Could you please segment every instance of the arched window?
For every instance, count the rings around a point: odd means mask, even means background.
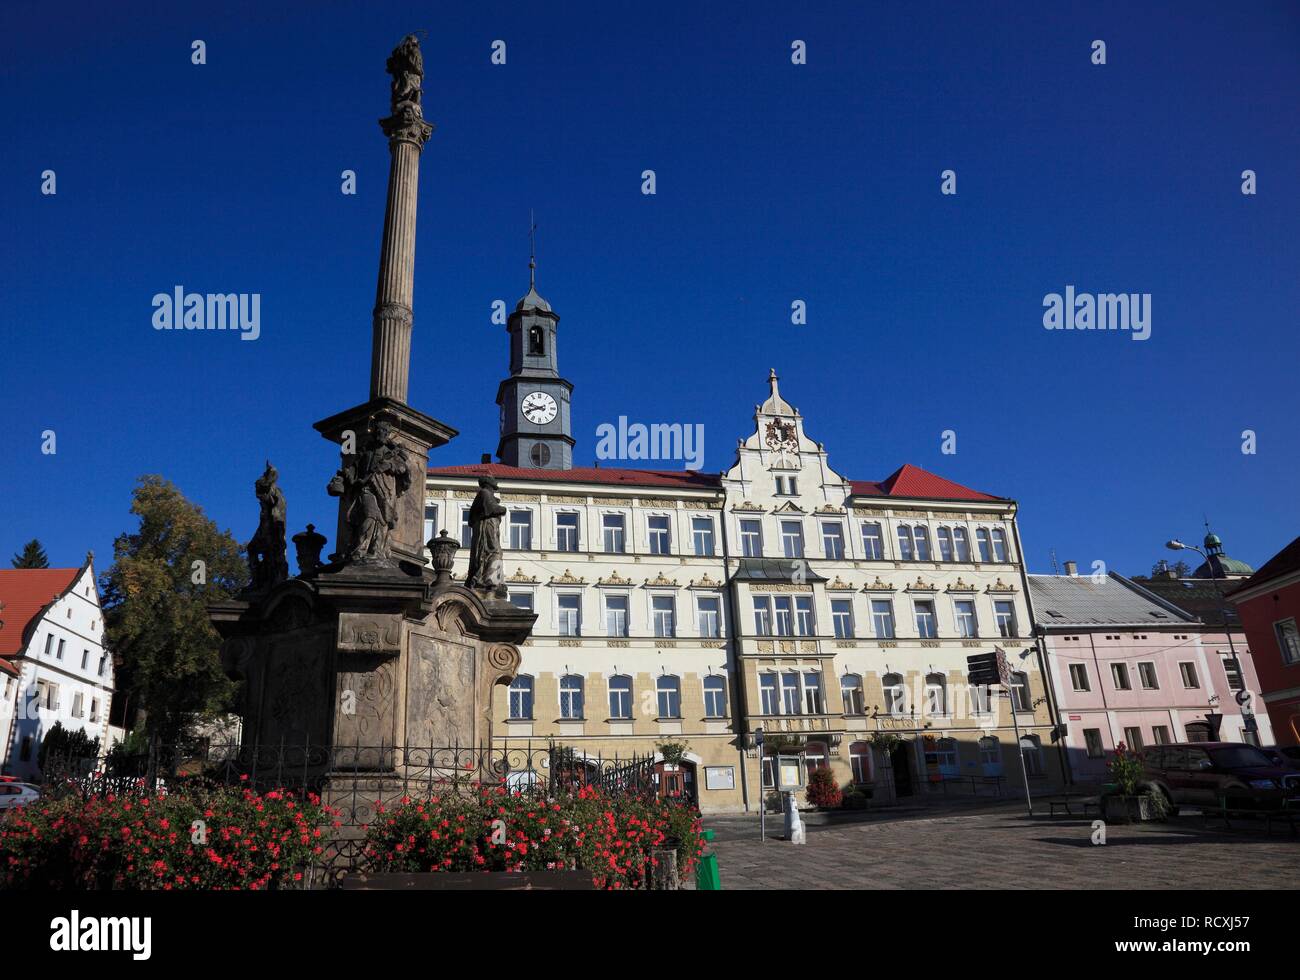
[[[616,720],[630,720],[632,716],[632,680],[630,676],[622,675],[613,675],[608,681],[610,719]]]
[[[905,690],[902,675],[895,673],[889,673],[884,676],[882,680],[886,714],[895,715],[901,715],[905,713]]]
[[[726,718],[727,710],[726,683],[724,677],[720,675],[709,675],[704,678],[703,683],[705,714],[706,718]]]
[[[933,782],[943,778],[959,775],[959,768],[957,742],[954,738],[948,737],[935,739],[927,736],[925,740],[927,769]]]
[[[1035,735],[1023,735],[1020,740],[1020,744],[1025,766],[1025,772],[1030,776],[1040,776],[1043,772],[1043,767],[1039,737]]]
[[[913,535],[916,559],[920,561],[926,561],[930,560],[930,544],[928,530],[926,527],[918,525],[913,528]]]
[[[543,327],[537,325],[529,327],[529,356],[545,356],[545,339]]]
[[[994,560],[998,562],[1004,562],[1008,560],[1007,546],[1005,533],[1000,529],[994,529],[992,532],[992,540]]]
[[[908,561],[913,559],[913,549],[911,529],[904,525],[900,525],[897,529],[897,533],[899,553],[898,558],[903,561]]]
[[[874,767],[870,743],[865,741],[857,741],[850,745],[849,754],[853,783],[860,786],[871,783],[874,778]]]
[[[927,674],[925,679],[926,689],[927,710],[930,715],[947,715],[946,680],[944,675],[938,672]]]
[[[955,559],[958,561],[967,563],[970,559],[970,551],[968,535],[965,528],[958,527],[953,530]]]
[[[560,683],[560,700],[561,718],[567,720],[580,720],[584,718],[584,681],[580,675],[570,674],[562,677]]]
[[[937,529],[936,535],[939,553],[939,557],[941,561],[953,561],[953,547],[951,530],[947,526],[942,526]]]
[[[665,675],[658,678],[656,685],[658,708],[659,718],[681,718],[680,680],[676,675]]]
[[[978,560],[982,562],[988,562],[992,560],[989,535],[988,530],[984,528],[979,528],[976,533],[976,537],[978,556]]]
[[[999,740],[996,736],[985,736],[979,740],[980,757],[983,774],[988,777],[1002,776],[1001,748]]]
[[[864,708],[862,682],[860,675],[853,673],[845,673],[841,679],[841,691],[844,713],[848,715],[862,715]]]
[[[509,720],[531,720],[533,716],[533,704],[534,684],[533,677],[526,675],[519,675],[511,683],[508,690],[509,712]]]

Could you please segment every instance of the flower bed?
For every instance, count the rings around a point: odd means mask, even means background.
[[[188,786],[161,796],[70,795],[12,810],[0,817],[0,888],[9,889],[262,890],[301,880],[303,871],[322,850],[322,836],[333,813],[313,796],[302,799],[281,790],[259,794],[248,788]]]
[[[597,888],[624,889],[643,887],[656,862],[650,849],[676,843],[679,875],[684,879],[692,873],[704,846],[700,818],[694,807],[631,795],[608,796],[589,786],[551,800],[528,792],[510,792],[502,786],[454,790],[423,800],[404,798],[397,806],[381,810],[367,832],[364,855],[367,870],[379,872],[492,871],[512,872],[578,869],[590,872]]]

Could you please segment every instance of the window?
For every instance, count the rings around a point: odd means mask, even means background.
[[[984,528],[979,528],[976,532],[976,537],[978,560],[982,562],[988,562],[992,560],[991,555],[990,542],[988,530]]]
[[[815,632],[812,603],[812,598],[808,596],[800,596],[795,598],[795,614],[798,636],[814,636]]]
[[[697,611],[700,635],[704,637],[716,638],[721,637],[720,614],[720,601],[717,596],[697,597]]]
[[[998,562],[1006,562],[1008,553],[1007,550],[1005,532],[1000,529],[993,529],[991,533],[994,560]]]
[[[1041,746],[1038,736],[1032,735],[1025,735],[1020,738],[1020,745],[1026,776],[1033,777],[1043,775],[1043,766],[1041,752]]]
[[[615,675],[610,678],[608,684],[610,720],[630,720],[632,716],[632,678],[624,675]]]
[[[777,688],[777,677],[775,673],[769,672],[760,675],[761,710],[763,715],[775,715],[779,713]]]
[[[949,737],[935,739],[928,735],[925,740],[925,761],[928,768],[937,769],[940,776],[956,776],[959,772],[959,767],[956,740]]]
[[[77,692],[74,696],[72,707],[72,716],[79,718],[83,717],[83,692]]]
[[[534,325],[529,327],[529,356],[545,356],[544,332],[541,326]]]
[[[432,539],[437,536],[437,531],[438,506],[426,503],[424,510],[424,541],[426,544]]]
[[[577,594],[562,594],[557,597],[558,609],[558,615],[557,619],[559,635],[575,637],[581,635],[581,596]]]
[[[928,531],[925,527],[917,526],[912,529],[912,533],[916,560],[921,561],[928,561],[931,557]]]
[[[831,605],[834,634],[837,639],[852,639],[854,634],[852,608],[852,602],[848,599],[832,599]]]
[[[608,553],[625,553],[625,516],[620,514],[604,514],[602,518],[603,538],[604,550]]]
[[[608,637],[628,637],[628,619],[629,597],[624,595],[606,595],[605,600],[605,632]]]
[[[714,540],[714,521],[708,517],[692,517],[692,537],[695,556],[713,556],[715,551]]]
[[[461,546],[465,548],[470,548],[472,544],[472,530],[469,518],[470,512],[470,507],[463,507],[461,510],[461,519],[460,530]]]
[[[584,682],[582,676],[570,674],[562,677],[560,683],[560,702],[561,718],[565,720],[584,720]]]
[[[745,519],[740,522],[742,553],[743,557],[762,557],[762,547],[761,521],[753,519]]]
[[[1140,727],[1125,727],[1124,730],[1126,745],[1129,751],[1136,752],[1140,751],[1143,747],[1141,731]]]
[[[525,510],[511,511],[509,516],[510,534],[510,548],[516,550],[531,550],[532,512]]]
[[[844,555],[844,537],[842,524],[836,521],[826,521],[821,524],[824,553],[827,559],[842,559]]]
[[[953,531],[955,557],[957,561],[964,562],[970,561],[970,549],[968,535],[965,528],[957,527]]]
[[[864,711],[863,689],[860,675],[846,672],[841,679],[841,694],[845,715],[862,715]]]
[[[1112,663],[1111,668],[1114,686],[1116,690],[1121,690],[1126,691],[1131,689],[1127,665],[1123,663]]]
[[[976,715],[986,715],[992,712],[991,692],[989,685],[970,686],[971,711]]]
[[[514,720],[531,720],[533,716],[533,677],[526,675],[518,675],[509,686],[509,719]]]
[[[89,655],[89,649],[83,649],[83,654],[80,666],[82,670],[86,669],[88,665]]]
[[[897,529],[897,535],[899,552],[898,556],[899,560],[908,561],[912,560],[913,556],[913,545],[911,531],[909,527],[900,525]]]
[[[1285,665],[1300,663],[1300,636],[1295,619],[1291,618],[1274,623],[1274,627],[1282,660]]]
[[[823,714],[821,675],[819,671],[805,671],[803,675],[804,697],[804,709],[807,714]]]
[[[1101,733],[1099,729],[1084,729],[1083,733],[1085,739],[1087,758],[1103,758],[1105,753]]]
[[[883,540],[880,523],[862,523],[862,535],[864,559],[879,560],[883,559]]]
[[[1139,677],[1142,688],[1146,690],[1155,690],[1159,689],[1158,679],[1156,669],[1154,662],[1141,662],[1137,664]]]
[[[1027,673],[1019,671],[1010,673],[1011,696],[1014,710],[1020,712],[1028,712],[1033,710],[1030,690],[1029,679]]]
[[[48,657],[51,653],[54,639],[54,633],[48,633],[44,648],[44,655]]]
[[[1184,687],[1188,689],[1196,689],[1200,686],[1195,664],[1192,662],[1180,662],[1179,667],[1182,680]]]
[[[1002,776],[1001,752],[1000,741],[996,736],[985,736],[979,740],[980,757],[983,774],[987,776]]]
[[[995,601],[995,617],[1000,637],[1013,638],[1018,636],[1017,626],[1014,605],[1012,601]]]
[[[508,593],[509,602],[516,607],[530,611],[534,610],[533,596],[531,592],[515,590]]]
[[[933,601],[917,599],[914,603],[914,615],[918,636],[924,639],[931,639],[937,637],[937,628]]]
[[[703,686],[705,713],[706,718],[724,718],[726,714],[726,688],[725,677],[718,675],[707,675],[703,681]]]
[[[894,621],[891,600],[871,600],[873,626],[876,638],[891,639],[895,637]]]
[[[873,781],[873,766],[870,742],[857,741],[851,743],[849,752],[853,783],[857,785],[864,785]]]
[[[106,653],[101,654],[98,669],[98,675],[102,677],[105,675],[108,659],[108,654]]]
[[[782,710],[784,714],[795,715],[800,714],[800,674],[795,671],[787,671],[780,674],[782,699]]]
[[[532,463],[535,468],[542,468],[547,466],[551,459],[551,452],[549,447],[542,443],[535,443],[529,451],[529,457]]]
[[[792,520],[788,521],[783,520],[780,524],[783,553],[786,558],[798,558],[804,556],[804,548],[802,528],[801,522]]]
[[[1090,691],[1090,684],[1087,665],[1079,663],[1074,663],[1069,665],[1069,672],[1072,685],[1075,691],[1084,692]]]
[[[778,596],[773,599],[774,617],[774,629],[776,634],[780,636],[794,636],[793,606],[790,597]]]
[[[557,513],[556,518],[556,532],[557,550],[564,552],[577,552],[579,548],[579,515],[575,513]]]
[[[60,638],[58,642],[56,655],[56,659],[61,660],[63,659],[65,649],[66,641],[64,638]]]
[[[925,679],[925,683],[927,710],[929,714],[940,716],[947,714],[946,688],[946,680],[943,674],[937,672],[928,674]]]
[[[906,709],[905,702],[905,691],[902,676],[896,673],[888,673],[882,679],[885,707],[886,714],[897,716],[904,714]]]
[[[939,557],[941,561],[952,561],[953,557],[951,530],[947,527],[940,526],[937,530],[936,535],[939,553]]]
[[[963,638],[973,638],[978,637],[978,630],[974,600],[959,600],[954,603],[958,630],[958,635]]]
[[[649,516],[648,521],[648,529],[650,553],[657,555],[666,555],[671,553],[671,547],[669,517],[665,516]]]
[[[89,722],[95,723],[99,721],[99,699],[92,698],[91,702]]]
[[[1158,745],[1163,745],[1170,744],[1171,741],[1169,727],[1162,725],[1157,725],[1152,728],[1154,742]]]
[[[680,718],[680,681],[675,675],[666,675],[658,678],[656,685],[658,714],[660,718]]]
[[[1223,666],[1229,690],[1236,692],[1244,689],[1243,679],[1238,665],[1231,655],[1225,655],[1222,659]]]
[[[775,478],[776,495],[793,496],[798,495],[797,484],[797,478],[793,476],[782,476],[778,475]]]
[[[675,598],[671,596],[652,596],[652,612],[654,627],[654,633],[656,637],[666,638],[675,637]]]
[[[755,634],[762,636],[772,635],[772,627],[769,596],[754,596],[753,601],[755,621]]]

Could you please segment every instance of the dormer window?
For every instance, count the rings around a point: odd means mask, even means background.
[[[529,328],[529,356],[545,356],[545,343],[543,327],[535,325]]]

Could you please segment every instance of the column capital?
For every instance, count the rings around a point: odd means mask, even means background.
[[[407,103],[398,107],[393,115],[379,120],[379,125],[392,144],[407,142],[421,150],[434,131],[434,126],[423,118],[421,110],[417,105]]]

